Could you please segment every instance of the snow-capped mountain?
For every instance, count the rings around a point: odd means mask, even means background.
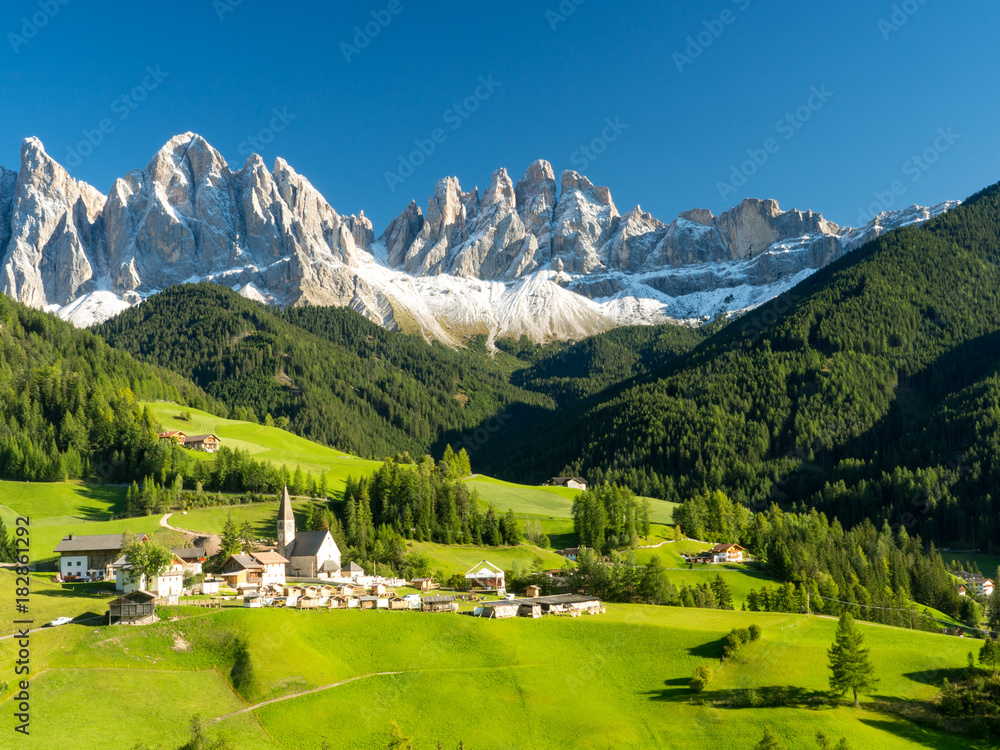
[[[277,305],[347,305],[386,327],[415,331],[453,344],[479,332],[491,337],[525,334],[535,340],[577,338],[620,325],[680,321],[692,323],[762,304],[827,264],[889,229],[924,221],[958,204],[953,202],[886,213],[859,229],[841,228],[813,212],[782,211],[774,201],[748,200],[717,217],[703,208],[685,212],[667,224],[637,207],[621,216],[608,192],[574,171],[565,171],[558,186],[550,163],[537,160],[514,185],[505,169],[496,170],[486,191],[463,191],[456,177],[439,180],[424,212],[414,201],[376,238],[366,216],[340,216],[308,181],[279,157],[270,171],[255,154],[237,172],[201,137],[189,132],[171,139],[143,169],[115,181],[108,196],[73,178],[47,154],[38,138],[23,141],[19,173],[0,169],[0,289],[18,301],[52,310],[80,327],[99,322],[169,285],[203,280],[226,284],[248,297]]]

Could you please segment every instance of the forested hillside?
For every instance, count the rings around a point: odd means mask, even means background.
[[[92,332],[78,330],[48,314],[30,309],[0,294],[0,479],[51,481],[95,475],[107,481],[130,479],[156,442],[156,421],[137,403],[142,400],[173,400],[224,413],[226,408],[177,374],[138,362],[125,353],[114,350]]]
[[[441,454],[447,441],[504,411],[523,429],[554,407],[553,399],[511,384],[510,371],[485,355],[466,350],[459,351],[380,328],[351,310],[336,308],[296,308],[284,311],[244,299],[232,291],[213,284],[174,286],[95,329],[112,345],[147,361],[179,372],[228,405],[234,418],[263,422],[269,417],[304,437],[360,455],[382,459],[400,452]]]
[[[892,232],[818,273],[783,296],[730,325],[691,352],[592,401],[567,409],[521,444],[507,445],[491,467],[495,473],[527,480],[557,473],[583,473],[593,480],[612,479],[627,484],[639,493],[677,501],[714,488],[753,508],[762,509],[772,502],[818,507],[838,517],[847,528],[865,517],[902,526],[926,539],[998,545],[1000,525],[996,486],[1000,480],[996,428],[1000,412],[1000,193],[996,185],[970,198],[963,206],[922,227]]]

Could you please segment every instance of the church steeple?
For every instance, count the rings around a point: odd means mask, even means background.
[[[290,497],[287,486],[285,486],[277,520],[277,531],[278,553],[286,557],[292,548],[296,533],[295,530],[295,522]]]

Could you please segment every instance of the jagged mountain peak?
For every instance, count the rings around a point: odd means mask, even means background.
[[[621,216],[607,188],[570,169],[557,176],[550,161],[532,161],[515,184],[506,168],[495,169],[485,191],[463,189],[457,177],[439,178],[424,208],[414,199],[382,232],[377,243],[368,217],[340,215],[307,179],[279,156],[269,171],[260,155],[251,154],[236,172],[203,137],[189,131],[168,139],[145,167],[116,180],[107,197],[65,172],[36,137],[24,139],[18,173],[0,169],[0,289],[23,302],[56,310],[80,325],[92,323],[171,285],[187,281],[212,280],[268,303],[344,305],[390,328],[405,325],[452,344],[473,333],[530,335],[533,339],[576,338],[620,324],[699,319],[760,304],[822,266],[890,228],[928,220],[954,204],[889,213],[859,229],[842,229],[813,211],[782,211],[776,201],[749,198],[718,216],[703,208],[683,212],[670,224],[636,206]]]

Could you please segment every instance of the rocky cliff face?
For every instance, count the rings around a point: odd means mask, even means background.
[[[884,214],[864,228],[843,229],[812,212],[782,211],[774,201],[748,200],[717,217],[705,209],[688,210],[667,224],[636,207],[621,216],[607,189],[570,170],[563,173],[558,188],[551,164],[536,160],[515,184],[504,168],[496,171],[482,197],[477,187],[465,192],[455,177],[439,180],[425,210],[412,201],[377,240],[366,216],[340,216],[310,184],[279,157],[270,171],[255,154],[236,172],[202,137],[188,133],[172,138],[145,167],[116,180],[107,197],[66,173],[33,137],[23,142],[19,172],[0,169],[0,289],[17,300],[52,310],[82,326],[101,320],[169,285],[204,280],[226,284],[257,300],[284,305],[304,304],[349,306],[390,329],[402,327],[455,344],[474,332],[493,336],[525,334],[536,340],[579,337],[621,324],[697,320],[758,305],[886,229],[926,220],[954,204]]]

